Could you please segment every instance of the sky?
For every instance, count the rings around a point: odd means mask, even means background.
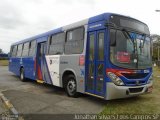
[[[155,12],[156,9],[160,10],[160,0],[0,0],[0,47],[3,51],[7,53],[10,49],[10,45],[15,42],[48,31],[66,25],[97,15],[102,13],[109,12],[116,13],[132,17],[144,22],[148,25],[150,30],[151,34],[156,34],[160,35],[160,12]]]

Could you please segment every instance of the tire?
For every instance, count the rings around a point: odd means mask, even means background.
[[[20,70],[20,79],[22,82],[26,82],[25,81],[24,69],[22,67]]]
[[[75,98],[79,96],[79,94],[77,92],[77,85],[76,80],[74,75],[70,75],[66,77],[66,79],[65,90],[68,96],[70,97],[74,97]]]

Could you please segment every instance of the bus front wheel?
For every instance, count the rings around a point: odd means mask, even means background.
[[[70,75],[68,76],[67,76],[66,80],[67,80],[65,88],[66,92],[69,97],[76,97],[74,98],[78,97],[77,88],[76,80],[74,75]]]
[[[25,80],[24,69],[22,67],[20,70],[20,79],[23,83]]]

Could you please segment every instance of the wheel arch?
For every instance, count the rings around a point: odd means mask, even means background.
[[[76,74],[74,70],[68,69],[69,70],[65,70],[62,75],[62,87],[64,87],[67,81],[65,78],[69,75],[71,74],[75,76],[76,82],[77,84],[77,78]]]

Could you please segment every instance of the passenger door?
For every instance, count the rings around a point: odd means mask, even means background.
[[[105,43],[105,30],[98,30],[100,31],[89,32],[88,35],[87,47],[86,60],[86,92],[89,93],[94,94],[100,96],[104,96],[105,92],[105,83],[104,79],[105,73],[104,65],[105,67],[104,59],[104,55],[105,51],[104,47]]]
[[[44,81],[44,73],[45,75],[44,71],[45,72],[44,68],[44,64],[45,60],[44,62],[45,58],[45,54],[46,46],[46,42],[41,42],[43,43],[38,43],[37,48],[37,55],[36,59],[37,57],[36,62],[37,60],[36,64],[37,62],[36,67],[36,75],[38,80],[40,80]]]

